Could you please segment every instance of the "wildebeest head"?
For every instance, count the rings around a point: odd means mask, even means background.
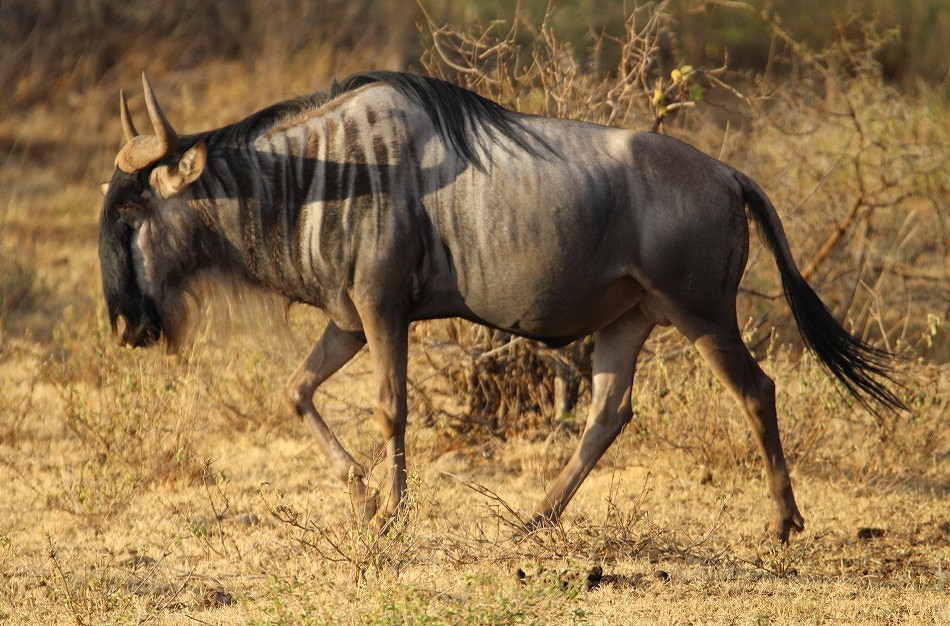
[[[100,216],[99,251],[103,288],[110,324],[120,343],[131,347],[146,346],[169,334],[169,317],[175,312],[175,281],[183,276],[193,254],[188,250],[196,216],[187,206],[186,190],[200,176],[206,162],[206,147],[201,141],[182,148],[182,142],[161,110],[148,81],[143,74],[145,100],[155,135],[140,135],[132,122],[125,96],[120,91],[120,113],[126,141],[116,158],[113,178],[103,189],[105,199]]]

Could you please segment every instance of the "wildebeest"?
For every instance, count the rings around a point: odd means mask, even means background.
[[[179,136],[165,117],[145,76],[142,83],[154,134],[137,134],[123,94],[119,105],[126,141],[117,156],[101,213],[99,243],[103,287],[110,323],[122,344],[140,346],[179,337],[183,296],[196,276],[216,276],[248,283],[324,310],[331,320],[306,361],[292,374],[286,391],[290,406],[311,426],[337,477],[346,483],[364,518],[388,519],[399,507],[406,489],[405,436],[408,327],[411,321],[455,316],[558,346],[593,333],[592,399],[587,422],[575,451],[538,506],[529,528],[556,521],[588,473],[632,416],[631,389],[637,355],[654,326],[672,324],[691,341],[746,414],[764,460],[773,508],[768,528],[781,541],[804,526],[792,490],[777,426],[773,381],[762,371],[742,341],[736,319],[736,295],[748,256],[749,220],[757,225],[778,266],[785,294],[806,344],[846,389],[864,402],[896,410],[902,403],[890,388],[889,356],[845,332],[798,272],[777,212],[760,187],[746,175],[673,138],[574,121],[518,114],[462,88],[432,78],[402,73],[376,72],[356,75],[335,86],[332,93],[281,102],[218,130]],[[388,473],[383,496],[366,484],[366,473],[335,437],[313,404],[314,390],[366,345],[371,352],[378,387],[375,414],[385,439]]]

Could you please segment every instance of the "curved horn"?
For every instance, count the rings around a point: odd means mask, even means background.
[[[143,72],[142,78],[146,104],[155,134],[139,136],[131,120],[124,94],[120,92],[120,112],[127,141],[116,157],[115,164],[121,170],[127,173],[134,173],[152,164],[173,153],[179,147],[179,137],[161,110],[149,81]]]
[[[153,90],[144,72],[142,76],[144,94],[147,108],[155,133],[159,140],[160,144],[165,150],[164,156],[176,150],[178,146],[178,135],[165,116],[158,103]]]
[[[131,141],[134,137],[139,136],[131,117],[124,91],[120,90],[120,114],[126,142]]]

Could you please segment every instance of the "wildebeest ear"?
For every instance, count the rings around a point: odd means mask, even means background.
[[[165,165],[157,167],[153,170],[150,179],[150,184],[166,199],[174,197],[182,193],[186,187],[199,178],[205,166],[207,157],[207,150],[204,141],[200,141],[183,154],[176,165]]]
[[[101,194],[105,197],[107,194],[109,186],[109,183],[101,183],[98,187]]]

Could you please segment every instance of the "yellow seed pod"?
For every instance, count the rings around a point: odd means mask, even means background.
[[[655,106],[659,106],[663,99],[663,93],[659,88],[655,88],[653,95],[652,104]]]
[[[671,72],[671,78],[674,84],[678,84],[682,80],[683,74],[680,69],[673,69]]]

